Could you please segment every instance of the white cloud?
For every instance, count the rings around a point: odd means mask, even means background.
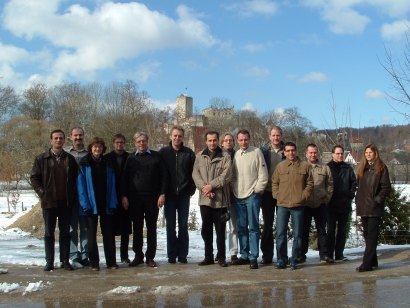
[[[252,77],[263,78],[264,78],[270,75],[270,70],[266,68],[255,66],[248,68],[245,73],[247,75]]]
[[[306,83],[319,83],[327,81],[328,80],[327,75],[321,72],[310,72],[299,78],[299,82]]]
[[[382,99],[386,98],[386,96],[384,92],[380,90],[376,89],[368,89],[365,94],[366,98],[371,99]]]
[[[387,13],[390,17],[397,18],[401,18],[406,16],[410,11],[410,1],[406,0],[391,0],[393,1],[385,0],[368,0],[366,1],[369,5],[373,5],[379,9],[381,13],[385,14]]]
[[[150,10],[143,4],[137,2],[123,3],[104,2],[92,10],[78,4],[69,6],[64,12],[61,6],[66,1],[50,0],[35,1],[11,0],[5,5],[3,15],[3,26],[12,33],[27,40],[42,39],[47,41],[58,48],[57,56],[51,68],[50,79],[57,83],[68,76],[91,78],[97,70],[113,67],[118,60],[134,58],[143,53],[169,48],[208,48],[219,42],[211,34],[208,26],[189,8],[183,5],[178,6],[176,10],[177,18],[173,19],[157,11]]]
[[[244,50],[250,53],[255,53],[265,51],[267,47],[266,44],[256,44],[248,43],[250,44],[245,44],[243,47]]]
[[[252,112],[256,111],[256,109],[251,102],[246,102],[245,105],[242,106],[241,110],[244,111],[254,111]]]
[[[236,12],[240,15],[244,16],[263,15],[273,15],[277,12],[278,8],[278,4],[273,1],[269,0],[248,0],[246,1],[238,2],[225,6],[225,9]]]
[[[160,109],[164,109],[171,108],[169,109],[174,110],[176,106],[175,101],[173,100],[153,100],[155,99],[151,100],[151,101],[155,107],[159,108]]]
[[[382,38],[386,40],[397,41],[401,41],[405,39],[406,32],[409,31],[410,25],[410,21],[408,20],[399,20],[389,24],[383,24],[381,30],[381,34]]]

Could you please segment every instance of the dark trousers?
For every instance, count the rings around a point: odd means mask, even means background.
[[[302,258],[306,260],[306,255],[308,251],[309,245],[309,236],[312,220],[313,217],[314,219],[317,232],[317,242],[319,253],[320,259],[324,259],[327,255],[327,248],[326,219],[326,205],[322,204],[317,208],[311,208],[307,206],[305,207],[303,228],[302,243]]]
[[[116,264],[116,251],[114,237],[112,230],[112,215],[101,214],[100,217],[100,226],[103,239],[103,244],[105,257],[107,266],[112,266]],[[96,235],[97,235],[98,215],[89,215],[84,217],[86,217],[87,223],[88,228],[87,229],[89,253],[89,257],[90,263],[92,267],[98,267],[100,259],[99,258],[99,254]]]
[[[336,212],[328,208],[327,211],[327,247],[328,257],[332,259],[342,259],[346,241],[346,227],[349,220],[351,216],[351,212],[344,212],[342,213]]]
[[[166,197],[164,209],[164,213],[166,220],[167,242],[167,252],[168,258],[183,260],[187,258],[189,247],[188,220],[189,216],[190,198],[190,194],[185,194],[175,195],[167,194]],[[178,233],[176,230],[177,222],[178,220]]]
[[[157,246],[157,222],[159,211],[157,206],[158,196],[146,195],[140,195],[131,202],[130,201],[129,214],[134,225],[133,236],[133,249],[136,258],[142,260],[144,259],[143,246],[143,234],[144,218],[147,230],[147,249],[145,254],[146,260],[153,259],[155,258]]]
[[[261,235],[261,239],[260,246],[262,253],[262,259],[269,261],[272,261],[274,254],[274,248],[273,225],[277,200],[273,198],[271,191],[265,191],[263,195],[261,205],[263,221],[263,229]]]
[[[121,260],[125,260],[129,258],[128,252],[129,244],[129,233],[127,232],[120,235],[120,256]]]
[[[226,212],[226,208],[212,208],[208,206],[200,206],[200,210],[202,221],[202,225],[201,234],[204,241],[205,251],[205,259],[209,260],[213,260],[213,228],[215,225],[216,239],[217,249],[217,253],[216,257],[220,260],[225,260],[226,258],[225,234],[226,230],[226,222],[221,222],[220,219],[221,215]]]
[[[129,255],[128,253],[129,243],[129,236],[132,232],[132,224],[131,220],[129,216],[129,212],[125,210],[121,205],[121,200],[119,200],[120,207],[116,211],[113,216],[113,231],[114,235],[120,236],[120,256],[121,260],[128,259]]]
[[[377,250],[377,244],[381,219],[381,217],[361,217],[362,224],[363,228],[363,235],[365,239],[365,248],[362,265],[364,268],[369,269],[374,266],[378,266],[377,253],[376,248]]]
[[[58,218],[59,235],[59,239],[60,261],[69,261],[70,243],[70,223],[71,209],[67,205],[67,201],[60,201],[57,203],[57,207],[53,208],[42,209],[42,211],[45,227],[44,241],[45,249],[45,258],[47,263],[54,263],[55,255],[55,230]]]

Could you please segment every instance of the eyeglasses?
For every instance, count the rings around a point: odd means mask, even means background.
[[[343,153],[332,153],[335,155],[343,155]]]

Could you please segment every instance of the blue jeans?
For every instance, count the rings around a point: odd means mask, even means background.
[[[288,243],[287,235],[289,218],[291,218],[293,239],[291,263],[296,263],[301,256],[302,241],[303,227],[304,207],[288,208],[277,205],[276,230],[276,237],[277,259],[278,262],[281,261],[286,264],[288,260],[287,241]]]
[[[78,259],[83,260],[88,258],[88,244],[87,225],[86,218],[80,215],[79,203],[77,201],[72,208],[70,227],[71,225],[70,232],[71,241],[70,246],[70,260]],[[77,248],[80,241],[80,250]]]
[[[239,238],[240,252],[241,258],[246,259],[256,260],[259,255],[259,239],[260,235],[259,222],[259,217],[261,202],[261,196],[255,193],[250,196],[246,198],[242,199],[235,198],[234,202],[237,216],[238,238]]]
[[[189,245],[188,224],[190,198],[189,194],[184,194],[180,195],[166,195],[164,210],[166,220],[167,240],[167,254],[169,259],[177,259],[183,260],[187,258]],[[176,222],[178,216],[178,236],[176,232]]]

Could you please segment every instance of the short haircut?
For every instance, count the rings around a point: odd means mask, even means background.
[[[204,136],[205,137],[205,141],[207,140],[207,136],[210,135],[216,135],[218,140],[219,140],[219,132],[211,130],[210,130],[206,132]]]
[[[103,148],[102,154],[104,154],[105,153],[107,148],[103,139],[99,137],[93,137],[90,142],[87,149],[89,150],[87,151],[91,153],[92,147],[95,145],[101,145]]]
[[[123,139],[125,141],[126,139],[124,135],[120,133],[116,134],[115,134],[112,139],[112,142],[115,142],[116,139]]]
[[[272,130],[276,130],[279,131],[281,136],[283,135],[283,131],[281,127],[275,125],[271,127],[269,133],[273,132],[272,131]]]
[[[147,133],[143,132],[138,132],[134,134],[133,139],[134,140],[138,139],[139,137],[144,136],[147,141],[148,141],[149,138]]]
[[[250,132],[246,129],[241,129],[237,132],[236,136],[238,138],[239,134],[241,134],[248,135],[249,139],[251,139]]]
[[[296,150],[297,148],[297,147],[295,143],[291,142],[286,142],[284,146],[285,149],[287,147],[285,146],[290,146],[295,148]]]
[[[56,129],[52,131],[51,131],[50,135],[50,139],[52,139],[54,133],[62,133],[65,140],[65,133],[60,129]]]
[[[332,148],[331,153],[335,153],[335,150],[338,148],[342,149],[343,154],[344,153],[344,149],[343,146],[339,145],[336,145]]]
[[[184,128],[181,126],[175,125],[177,126],[173,126],[171,129],[171,135],[174,130],[178,130],[178,131],[182,132],[183,137],[185,133],[185,132]]]
[[[313,143],[311,143],[307,145],[305,149],[307,151],[309,147],[313,147],[317,149],[318,149],[317,145]]]
[[[73,131],[77,129],[80,129],[82,132],[84,136],[84,129],[82,127],[76,126],[78,127],[73,127],[70,132],[70,135],[72,135]]]

